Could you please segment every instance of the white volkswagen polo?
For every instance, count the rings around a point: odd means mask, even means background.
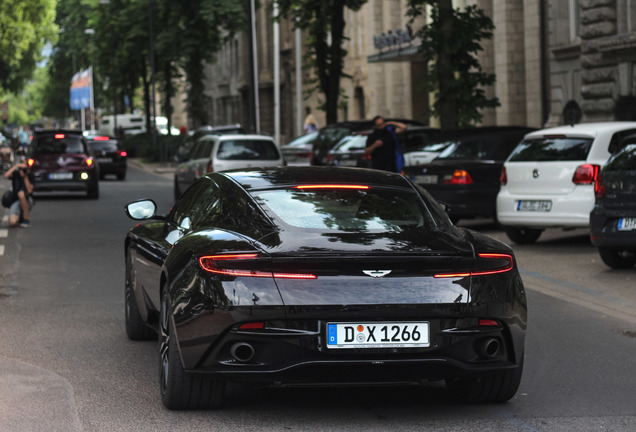
[[[510,239],[519,244],[535,242],[545,228],[558,227],[565,229],[589,227],[589,216],[594,204],[594,184],[599,171],[613,153],[619,149],[621,139],[625,136],[636,132],[636,122],[599,122],[578,124],[534,131],[526,135],[504,164],[501,175],[501,188],[497,198],[497,217]]]

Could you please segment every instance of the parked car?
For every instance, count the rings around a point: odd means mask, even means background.
[[[630,137],[630,142],[611,158],[603,168],[596,180],[595,187],[595,204],[590,216],[590,236],[592,244],[598,247],[599,253],[604,263],[610,267],[616,269],[633,267],[636,262],[636,135]]]
[[[496,218],[496,200],[500,187],[500,176],[503,163],[527,133],[535,129],[524,127],[504,126],[502,127],[488,127],[467,129],[442,133],[436,137],[438,142],[447,144],[446,148],[432,161],[426,164],[404,167],[403,171],[412,181],[425,188],[437,200],[445,203],[451,217],[456,223],[459,219],[481,217]]]
[[[505,162],[501,175],[502,186],[497,198],[497,217],[511,240],[517,243],[533,243],[539,238],[543,230],[550,227],[558,227],[566,229],[590,227],[590,213],[595,203],[594,186],[599,171],[613,153],[619,150],[621,141],[625,136],[636,133],[636,122],[600,122],[578,124],[540,130],[528,134]]]
[[[82,131],[74,130],[43,130],[34,132],[30,148],[30,152],[27,162],[31,166],[34,177],[34,192],[69,191],[82,191],[86,192],[87,197],[95,199],[99,197],[99,168],[82,135]]]
[[[326,165],[329,151],[343,138],[356,132],[368,131],[373,128],[373,124],[372,120],[362,120],[360,121],[346,121],[328,125],[320,129],[316,138],[313,142],[312,152],[313,151],[312,165]],[[386,118],[385,121],[396,121],[404,123],[408,126],[424,126],[421,122],[413,120],[403,119]]]
[[[197,129],[188,136],[178,148],[175,157],[177,162],[183,162],[188,159],[191,153],[191,149],[198,139],[206,135],[240,134],[246,133],[244,129],[239,123],[234,124],[215,126],[208,126],[210,125],[203,126]]]
[[[131,340],[159,339],[160,391],[163,403],[168,409],[197,409],[222,405],[225,382],[252,381],[267,385],[410,383],[445,380],[450,391],[459,398],[476,402],[504,402],[515,395],[522,375],[527,314],[525,291],[511,247],[480,233],[455,227],[430,195],[399,174],[367,169],[328,167],[284,167],[213,172],[198,179],[166,216],[156,215],[156,205],[151,199],[129,203],[126,213],[139,223],[125,236],[125,276],[126,332]]]
[[[282,146],[281,149],[285,163],[289,166],[307,166],[311,165],[312,151],[313,142],[318,135],[318,131],[315,131],[296,138],[286,145]]]
[[[341,166],[371,168],[371,156],[364,153],[369,132],[371,131],[364,131],[355,133],[343,137],[329,152],[326,160],[326,164],[332,166]]]
[[[99,166],[99,175],[100,179],[104,179],[106,175],[114,174],[118,180],[124,180],[127,172],[127,152],[121,149],[117,140],[107,136],[95,135],[87,135],[85,138],[91,150],[96,162]]]
[[[326,164],[338,166],[354,166],[367,168],[371,166],[371,156],[364,153],[367,137],[373,130],[362,131],[356,132],[341,139],[332,150],[329,151]],[[409,126],[406,131],[398,135],[400,146],[405,156],[411,151],[434,139],[440,133],[439,129],[433,128],[426,126]]]
[[[205,135],[199,138],[192,148],[192,152],[188,160],[177,167],[174,178],[174,196],[177,200],[185,190],[197,179],[208,172],[255,167],[282,166],[284,162],[281,154],[272,137],[264,135],[229,134],[227,135]]]

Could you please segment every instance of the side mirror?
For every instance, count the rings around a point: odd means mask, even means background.
[[[157,207],[156,203],[150,199],[143,199],[131,203],[125,206],[125,210],[128,217],[134,220],[142,220],[154,218]]]

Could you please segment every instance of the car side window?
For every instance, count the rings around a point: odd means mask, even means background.
[[[194,183],[183,195],[170,214],[169,221],[176,226],[184,229],[188,229],[195,226],[196,222],[193,216],[193,209],[197,204],[200,199],[201,194],[204,193],[208,186],[206,179]]]

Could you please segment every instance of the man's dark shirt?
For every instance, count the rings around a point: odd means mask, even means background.
[[[392,133],[385,128],[379,130],[375,129],[368,137],[366,143],[367,148],[380,139],[383,143],[380,147],[376,148],[371,154],[372,164],[372,169],[378,169],[387,171],[396,172],[395,151],[395,142]]]
[[[27,190],[24,180],[19,171],[20,170],[15,170],[12,175],[12,189],[16,197],[19,191],[22,189],[27,197],[30,195]],[[35,183],[34,182],[34,176],[31,172],[28,175],[31,184]]]

